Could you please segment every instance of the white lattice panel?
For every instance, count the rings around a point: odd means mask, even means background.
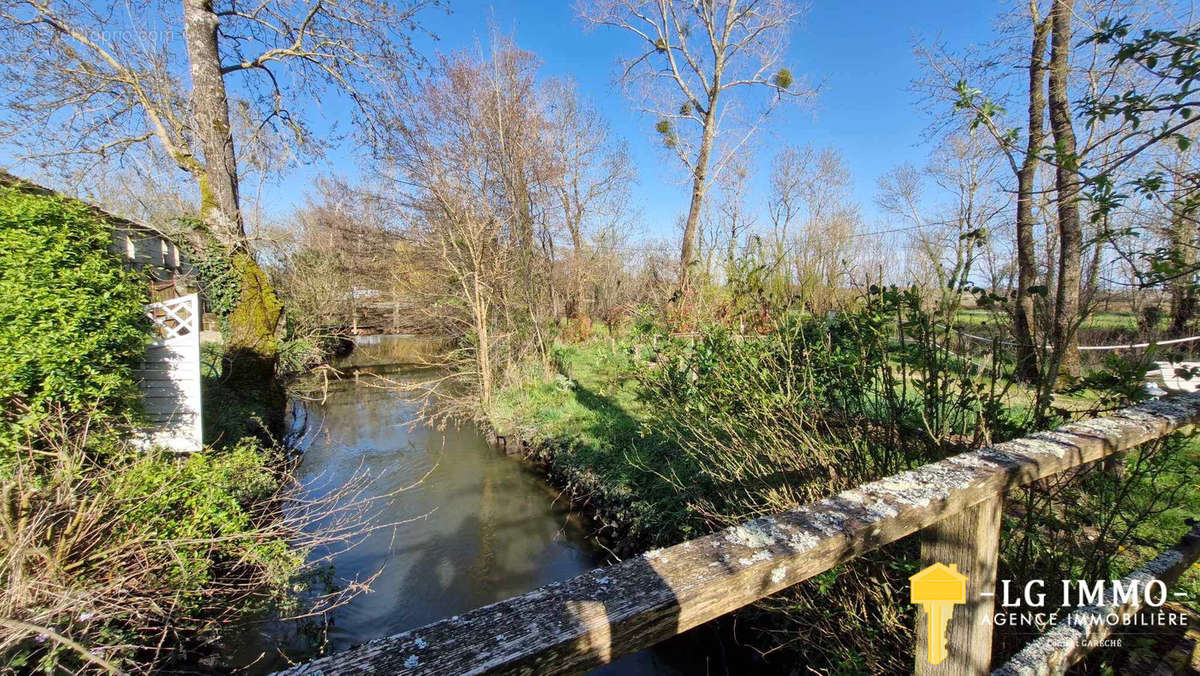
[[[144,360],[138,372],[146,415],[151,424],[144,437],[144,443],[189,452],[200,450],[202,442],[201,378],[199,345],[200,323],[200,303],[196,293],[146,306],[146,316],[153,322],[155,339],[148,347]]]
[[[197,294],[185,296],[149,305],[146,309],[146,315],[154,324],[154,332],[157,337],[156,345],[178,344],[178,339],[194,337],[198,340],[199,328],[199,303]]]

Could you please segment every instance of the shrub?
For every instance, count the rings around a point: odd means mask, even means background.
[[[71,419],[84,415],[118,417],[129,409],[138,394],[132,370],[144,348],[148,334],[143,312],[147,289],[137,273],[126,269],[116,255],[110,252],[111,225],[84,204],[4,187],[0,192],[0,409],[0,468],[11,469],[12,454],[30,430],[51,414]]]
[[[280,457],[249,439],[222,452],[208,451],[187,456],[132,450],[117,443],[107,450],[104,465],[91,464],[78,438],[59,430],[42,429],[38,445],[55,448],[57,461],[33,474],[29,464],[21,464],[0,486],[0,670],[37,670],[56,673],[99,668],[141,672],[164,668],[216,638],[228,623],[271,609],[287,611],[299,602],[292,592],[310,579],[303,530],[315,522],[307,517],[284,518],[281,508],[294,479],[278,469]]]
[[[188,247],[188,258],[195,272],[208,305],[216,315],[225,320],[235,309],[242,290],[242,280],[222,246],[213,237],[207,236],[204,248]],[[203,228],[203,224],[189,223],[195,228]]]
[[[795,503],[804,503],[854,485],[991,441],[991,435],[1008,436],[1020,431],[1001,402],[1002,388],[988,389],[979,366],[942,349],[943,335],[914,295],[893,289],[875,291],[855,310],[819,318],[793,310],[779,317],[765,334],[738,335],[718,325],[704,329],[693,342],[665,341],[658,357],[658,367],[638,374],[651,427],[690,461],[700,482],[690,487],[702,495],[697,511],[709,515],[711,526],[723,526]],[[897,341],[896,326],[904,332]]]
[[[653,430],[661,447],[672,449],[672,467],[658,474],[676,482],[674,489],[688,499],[688,517],[699,530],[712,530],[808,502],[917,465],[1017,432],[1001,400],[1002,388],[988,388],[981,367],[944,349],[946,335],[913,292],[893,289],[872,289],[855,308],[819,317],[793,308],[775,316],[765,333],[736,334],[721,326],[704,327],[694,341],[663,340],[655,367],[638,372],[648,429]],[[907,606],[896,609],[910,574],[916,571],[914,543],[911,539],[867,555],[766,600],[739,614],[737,624],[758,630],[753,648],[791,665],[802,660],[813,672],[858,673],[901,673],[911,668],[912,621]],[[799,648],[803,656],[781,656]]]

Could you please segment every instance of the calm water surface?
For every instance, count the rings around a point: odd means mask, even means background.
[[[330,651],[340,651],[372,639],[397,633],[575,576],[604,563],[585,539],[563,499],[526,467],[491,448],[477,429],[469,427],[440,431],[415,422],[417,405],[404,393],[357,384],[351,379],[331,383],[326,401],[302,405],[306,424],[298,445],[304,454],[299,473],[311,495],[323,493],[366,471],[373,478],[368,494],[383,495],[411,485],[392,501],[383,518],[388,521],[414,520],[395,529],[378,530],[352,550],[339,554],[334,562],[338,580],[363,579],[380,572],[370,591],[335,611],[327,635]],[[240,662],[259,674],[286,666],[277,649],[301,655],[299,644],[276,627],[266,627],[248,638]],[[613,674],[674,674],[686,672],[664,654],[651,650],[626,657],[594,673]],[[357,365],[394,358],[396,345],[377,339],[358,348],[353,358]],[[421,371],[376,366],[395,380],[420,378]]]

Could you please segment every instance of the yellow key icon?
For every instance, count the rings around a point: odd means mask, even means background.
[[[930,664],[936,665],[945,660],[948,654],[946,632],[948,622],[952,617],[954,606],[966,602],[966,587],[967,577],[959,573],[956,564],[945,565],[940,563],[934,563],[910,577],[911,589],[911,602],[922,606],[927,614],[927,631],[928,659]]]

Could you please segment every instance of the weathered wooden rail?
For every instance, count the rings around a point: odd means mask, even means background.
[[[1007,490],[1128,450],[1200,421],[1200,394],[1136,405],[1117,413],[959,455],[870,483],[823,500],[643,555],[510,599],[292,668],[292,674],[393,673],[441,674],[492,673],[552,674],[580,672],[649,646],[784,589],[884,545],[920,530],[923,561],[955,562],[968,579],[967,604],[956,608],[948,629],[950,657],[935,667],[925,661],[924,631],[920,632],[916,667],[920,673],[955,674],[985,673],[990,669],[991,623],[979,621],[992,613],[992,597],[979,594],[994,591],[1001,506]]]

